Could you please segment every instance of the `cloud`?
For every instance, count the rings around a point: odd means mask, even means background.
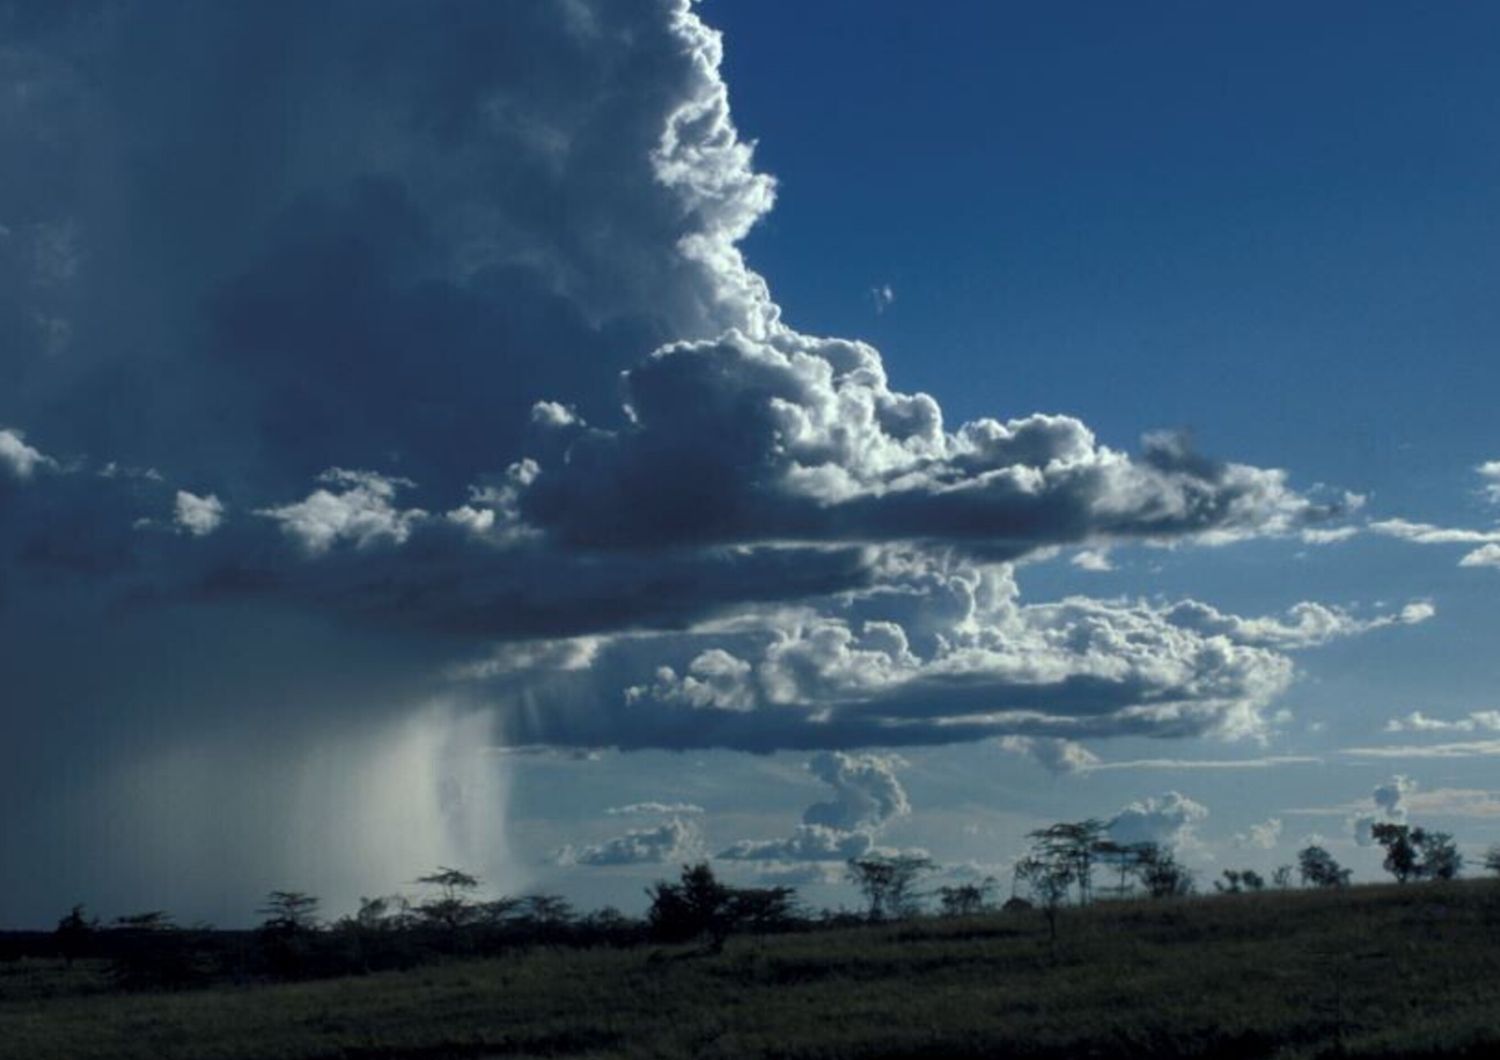
[[[1303,543],[1317,545],[1336,544],[1350,539],[1360,534],[1360,528],[1352,526],[1343,526],[1331,528],[1308,528],[1299,532],[1299,538]]]
[[[23,433],[13,429],[0,429],[0,467],[4,467],[15,477],[22,480],[30,478],[38,468],[53,466],[55,462],[37,449],[25,443]]]
[[[1414,625],[1428,620],[1437,613],[1431,602],[1415,601],[1406,605],[1398,612],[1367,619],[1358,619],[1342,609],[1305,601],[1292,606],[1284,619],[1271,617],[1246,619],[1224,614],[1209,605],[1193,601],[1185,601],[1170,608],[1165,615],[1170,622],[1206,633],[1221,633],[1238,643],[1289,650],[1317,646],[1338,638],[1362,634],[1389,626]]]
[[[1357,758],[1392,759],[1441,759],[1500,756],[1500,739],[1420,745],[1399,745],[1343,748],[1339,754]]]
[[[0,888],[34,916],[82,878],[66,838],[90,827],[56,762],[88,762],[90,775],[134,777],[143,732],[168,734],[207,764],[201,803],[250,797],[231,776],[277,784],[280,750],[234,774],[210,765],[241,754],[240,718],[276,718],[291,743],[440,700],[495,713],[510,745],[841,749],[1021,736],[1043,739],[1254,734],[1295,671],[1276,636],[1185,628],[1154,603],[1120,600],[1021,601],[1010,563],[1064,546],[1099,551],[1119,543],[1210,544],[1322,528],[1353,504],[1296,489],[1285,471],[1205,458],[1176,435],[1149,435],[1129,454],[1074,417],[1015,410],[951,423],[933,396],[901,390],[869,344],[796,332],[738,246],[776,198],[730,114],[720,37],[686,0],[412,4],[381,0],[308,0],[291,19],[282,5],[214,5],[165,0],[162,5],[9,7],[0,13],[0,155],[15,160],[0,191],[2,422],[26,425],[74,467],[156,468],[161,476],[71,474],[11,428],[0,432],[0,680],[32,762],[0,780],[0,801],[24,800],[58,828],[0,837]],[[112,829],[95,862],[134,858],[132,820]],[[296,876],[271,841],[250,859]],[[80,642],[96,645],[87,674],[66,665]],[[169,510],[184,533],[137,533]],[[647,831],[624,849],[671,848]],[[859,804],[837,791],[830,820]],[[99,797],[129,818],[129,799]]]
[[[884,282],[869,289],[869,296],[877,315],[883,314],[897,299],[892,285]]]
[[[1419,602],[1392,614],[1357,619],[1343,610],[1310,603],[1293,608],[1288,619],[1239,617],[1190,600],[1170,605],[1073,597],[1051,604],[1023,604],[1010,567],[888,551],[876,564],[873,587],[846,595],[834,608],[782,610],[729,633],[687,635],[682,643],[712,644],[713,657],[697,649],[681,677],[674,663],[657,669],[654,680],[628,687],[629,722],[639,738],[646,724],[663,742],[771,748],[939,743],[1008,736],[1077,741],[1115,735],[1255,735],[1268,731],[1264,710],[1290,682],[1295,668],[1283,651],[1425,620],[1432,608]],[[612,712],[606,706],[592,720],[607,727]],[[631,650],[649,651],[649,643],[635,641]]]
[[[627,427],[586,432],[570,445],[565,463],[542,463],[542,473],[522,500],[522,511],[534,525],[578,547],[625,548],[645,544],[724,545],[771,539],[819,542],[941,544],[993,559],[1017,558],[1058,544],[1201,537],[1215,541],[1293,530],[1339,512],[1340,504],[1317,504],[1289,489],[1284,472],[1206,461],[1175,436],[1148,436],[1138,459],[1103,447],[1076,418],[1040,414],[1010,421],[976,420],[948,433],[932,397],[890,390],[878,352],[858,342],[812,338],[781,328],[758,337],[732,330],[717,340],[669,344],[624,374]]]
[[[873,847],[873,837],[866,831],[845,831],[825,826],[804,824],[798,826],[789,837],[782,839],[758,840],[741,840],[724,849],[716,857],[729,860],[772,862],[825,861],[841,862],[862,856]]]
[[[1266,850],[1275,849],[1283,830],[1283,823],[1281,819],[1272,817],[1263,822],[1250,825],[1246,833],[1235,834],[1234,841],[1236,846],[1256,848]]]
[[[1404,820],[1406,815],[1406,797],[1416,790],[1416,783],[1407,776],[1398,774],[1375,787],[1372,793],[1372,800],[1379,811],[1391,820]]]
[[[718,857],[728,860],[772,863],[843,861],[862,856],[874,848],[874,837],[893,819],[910,814],[910,804],[895,771],[905,763],[894,755],[822,753],[809,760],[808,771],[834,789],[833,798],[811,804],[804,813],[802,822],[787,839],[742,840],[723,850]]]
[[[1015,736],[1001,737],[999,744],[1004,751],[1031,756],[1050,773],[1061,774],[1092,770],[1101,764],[1100,758],[1078,743],[1069,740]]]
[[[1419,544],[1477,544],[1500,541],[1500,531],[1482,531],[1440,527],[1435,525],[1408,521],[1403,519],[1391,519],[1369,523],[1369,529],[1376,533]]]
[[[1463,567],[1493,567],[1500,568],[1500,543],[1490,543],[1468,553],[1461,558],[1459,565]]]
[[[1481,488],[1481,494],[1492,503],[1500,504],[1500,460],[1493,460],[1480,463],[1475,469],[1483,481]]]
[[[286,533],[314,555],[325,552],[340,541],[349,541],[359,548],[366,548],[379,543],[402,544],[410,537],[413,525],[428,516],[420,509],[399,510],[391,504],[399,488],[414,485],[408,480],[384,476],[375,472],[332,468],[318,476],[319,481],[341,488],[339,492],[319,488],[302,501],[277,507],[257,510],[256,514],[277,521]]]
[[[824,752],[813,757],[808,764],[809,771],[834,789],[834,798],[813,804],[804,812],[804,824],[847,831],[880,829],[891,819],[909,814],[910,807],[906,794],[894,771],[905,763],[897,756],[868,754],[854,755],[837,752]]]
[[[1383,730],[1390,733],[1411,732],[1451,732],[1500,731],[1500,710],[1482,710],[1472,712],[1460,719],[1442,719],[1428,716],[1421,711],[1413,711],[1402,717],[1390,719]]]
[[[688,803],[668,803],[649,801],[609,808],[605,810],[606,815],[615,816],[658,815],[680,816],[701,815],[706,811],[699,805]]]
[[[1179,847],[1192,844],[1195,840],[1194,829],[1208,817],[1209,811],[1205,806],[1175,791],[1169,791],[1158,797],[1151,797],[1129,804],[1108,822],[1107,831],[1111,839],[1120,844],[1154,843],[1167,847]]]
[[[554,855],[558,864],[597,867],[649,864],[667,864],[692,861],[701,855],[701,836],[692,824],[679,818],[674,818],[656,827],[630,830],[622,835],[580,847],[564,846]]]
[[[220,526],[224,517],[225,507],[218,497],[212,494],[200,497],[184,490],[178,490],[175,497],[174,522],[179,528],[196,537],[207,536]]]
[[[1105,760],[1086,768],[1090,771],[1143,770],[1231,770],[1276,768],[1287,765],[1309,765],[1322,764],[1324,759],[1317,756],[1293,755],[1274,755],[1243,759],[1196,759],[1156,758],[1109,762]]]
[[[1500,567],[1500,530],[1478,530],[1442,527],[1430,524],[1413,522],[1402,519],[1391,519],[1371,523],[1369,528],[1375,532],[1418,544],[1431,545],[1458,544],[1478,546],[1465,554],[1458,563],[1463,567]],[[1481,492],[1493,503],[1500,495],[1500,482],[1488,481]],[[1495,479],[1495,468],[1500,462],[1489,462],[1480,466],[1479,471],[1489,480]]]
[[[1370,846],[1374,844],[1373,826],[1381,822],[1406,822],[1408,809],[1408,797],[1414,793],[1418,785],[1405,775],[1397,774],[1373,788],[1371,796],[1375,811],[1364,813],[1350,819],[1350,827],[1356,843],[1360,846]]]
[[[1111,561],[1107,550],[1095,549],[1084,549],[1074,554],[1070,561],[1072,565],[1082,570],[1092,572],[1107,572],[1115,569]]]

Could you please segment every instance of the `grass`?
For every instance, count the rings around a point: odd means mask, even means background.
[[[684,947],[531,951],[489,960],[456,961],[409,971],[302,983],[126,995],[106,992],[101,969],[35,960],[0,968],[0,1056],[21,1058],[333,1058],[532,1057],[773,1058],[1022,1057],[1500,1056],[1500,885],[1474,882],[1216,897],[1168,902],[1105,903],[1063,914],[1055,953],[1039,913],[1000,915],[732,939],[719,955]]]

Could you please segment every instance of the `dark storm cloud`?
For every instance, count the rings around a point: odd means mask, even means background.
[[[935,399],[894,389],[872,347],[794,332],[737,246],[775,197],[731,120],[718,40],[685,0],[284,0],[246,5],[20,0],[0,7],[0,192],[0,641],[0,682],[13,731],[34,753],[0,782],[0,799],[36,803],[77,849],[80,770],[97,802],[129,806],[105,781],[166,748],[193,759],[191,805],[239,807],[180,835],[209,845],[262,824],[241,780],[303,761],[313,733],[345,732],[386,768],[370,729],[431,700],[498,711],[506,741],[592,747],[826,748],[1032,736],[1246,734],[1292,672],[1279,648],[1322,637],[1323,618],[1245,637],[1233,619],[1114,600],[1020,605],[1007,561],[1071,543],[1213,541],[1290,533],[1339,509],[1293,491],[1281,471],[1204,460],[1173,437],[1150,438],[1136,457],[1106,447],[1076,418],[1035,414],[948,426]],[[439,741],[415,739],[391,775],[426,784]],[[0,838],[3,871],[45,846],[34,827]],[[40,872],[0,887],[42,905],[56,897]],[[285,851],[272,836],[244,858],[274,868]],[[675,836],[636,836],[631,849],[676,850]]]

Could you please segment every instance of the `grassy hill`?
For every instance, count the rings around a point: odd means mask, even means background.
[[[100,967],[31,959],[0,965],[0,1056],[8,1058],[231,1058],[560,1057],[805,1058],[1162,1056],[1500,1056],[1500,884],[1474,882],[1109,903],[1063,913],[1055,951],[1040,914],[1029,912],[731,939],[720,954],[685,946],[578,950],[538,949],[487,960],[455,961],[408,971],[309,982],[128,995],[110,991]]]

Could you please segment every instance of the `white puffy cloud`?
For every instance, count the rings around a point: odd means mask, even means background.
[[[1393,733],[1408,732],[1453,732],[1500,731],[1500,710],[1487,710],[1473,711],[1458,719],[1446,719],[1431,717],[1418,710],[1401,717],[1390,719],[1384,727],[1384,731]]]
[[[531,419],[533,423],[550,428],[561,428],[583,424],[575,408],[553,401],[538,401],[531,408]]]
[[[579,847],[566,846],[557,851],[555,859],[559,864],[597,867],[648,864],[666,864],[690,861],[701,855],[702,843],[698,829],[690,822],[675,817],[658,826],[632,830],[600,842]]]
[[[1417,784],[1406,775],[1398,774],[1375,786],[1371,794],[1374,812],[1360,815],[1351,820],[1350,824],[1356,842],[1363,847],[1374,844],[1373,825],[1380,822],[1404,822],[1408,817],[1409,797],[1416,792]]]
[[[617,548],[645,543],[730,544],[759,540],[941,543],[993,558],[1016,558],[1057,544],[1197,537],[1218,542],[1256,534],[1288,532],[1341,510],[1341,502],[1317,504],[1289,489],[1284,472],[1206,461],[1173,436],[1151,435],[1136,459],[1099,444],[1090,429],[1072,417],[1038,414],[1006,422],[983,418],[945,431],[941,409],[931,396],[891,390],[878,352],[859,342],[812,338],[778,326],[759,338],[733,330],[717,340],[670,344],[625,375],[628,424],[617,431],[588,431],[573,441],[563,464],[549,464],[522,502],[528,520],[576,545]]]
[[[833,798],[811,804],[804,813],[802,822],[788,838],[737,841],[717,856],[727,860],[764,862],[773,866],[779,863],[841,861],[862,856],[874,848],[875,837],[890,820],[910,814],[910,804],[895,771],[905,763],[896,755],[822,753],[813,757],[808,764],[808,771],[833,789]]]
[[[1146,798],[1130,804],[1108,821],[1107,831],[1110,838],[1120,844],[1153,843],[1167,847],[1178,847],[1192,844],[1195,840],[1194,829],[1210,815],[1205,806],[1175,791],[1169,791],[1159,796]]]
[[[771,862],[826,861],[841,862],[862,856],[873,847],[873,837],[866,831],[845,831],[824,826],[803,824],[798,826],[790,837],[779,839],[737,841],[719,853],[717,857],[728,860]]]
[[[1372,799],[1377,809],[1390,819],[1401,820],[1406,816],[1406,797],[1416,790],[1417,784],[1406,775],[1397,774],[1375,787],[1372,793]]]
[[[1483,481],[1481,492],[1490,502],[1500,504],[1500,460],[1484,461],[1475,468]]]
[[[1170,736],[1211,733],[1232,737],[1263,733],[1270,725],[1264,710],[1293,678],[1294,666],[1284,651],[1427,619],[1432,606],[1417,602],[1391,614],[1357,618],[1340,609],[1304,602],[1283,618],[1244,618],[1190,600],[1171,605],[1074,597],[1053,603],[1023,604],[1010,567],[890,552],[878,562],[875,588],[849,594],[829,610],[785,609],[731,630],[688,634],[683,643],[714,643],[713,665],[699,653],[684,676],[665,666],[652,683],[630,686],[631,723],[640,726],[655,711],[661,729],[688,743],[700,738],[734,745],[753,724],[765,747],[944,742],[999,736],[1076,740],[1122,734]],[[691,718],[682,708],[730,707],[742,720]],[[648,651],[651,644],[637,641],[631,650]]]
[[[1222,633],[1238,643],[1290,650],[1320,645],[1337,638],[1356,635],[1390,626],[1419,624],[1435,616],[1436,608],[1428,601],[1413,601],[1394,613],[1360,620],[1343,609],[1307,601],[1289,607],[1285,618],[1273,617],[1243,618],[1222,613],[1209,605],[1194,601],[1183,601],[1168,610],[1167,617],[1170,622],[1207,633]]]
[[[1000,747],[1008,752],[1030,756],[1051,773],[1063,774],[1089,770],[1098,766],[1101,762],[1099,757],[1080,744],[1066,739],[1017,736],[1001,737]]]
[[[1081,570],[1092,572],[1107,572],[1115,569],[1109,555],[1108,551],[1103,549],[1086,549],[1076,552],[1071,558],[1070,563]]]
[[[834,794],[831,799],[813,804],[804,812],[803,823],[810,826],[821,826],[844,831],[876,831],[891,819],[909,814],[910,804],[895,771],[905,763],[898,756],[888,755],[823,752],[813,757],[808,764],[809,772],[833,788]]]
[[[29,479],[38,468],[52,466],[55,462],[37,449],[27,444],[22,433],[15,429],[0,429],[0,465],[18,479]]]
[[[1237,833],[1234,838],[1235,845],[1266,850],[1274,849],[1280,839],[1283,829],[1282,819],[1273,817],[1263,822],[1252,824],[1245,833]]]
[[[410,481],[373,472],[334,468],[320,474],[319,480],[338,490],[318,489],[299,502],[258,510],[255,514],[277,521],[286,533],[313,555],[325,552],[341,541],[349,541],[360,549],[382,543],[400,545],[410,537],[414,525],[427,517],[427,513],[419,509],[399,509],[391,503],[401,487],[413,485]]]
[[[195,537],[204,537],[214,532],[223,521],[226,508],[216,495],[198,496],[186,490],[177,490],[174,503],[174,522],[179,528]]]
[[[1500,543],[1489,543],[1464,555],[1460,560],[1459,565],[1463,567],[1487,567],[1500,568]]]

